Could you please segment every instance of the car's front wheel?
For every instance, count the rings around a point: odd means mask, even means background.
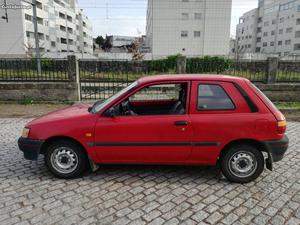
[[[66,179],[70,178],[74,178],[82,175],[87,167],[88,160],[85,152],[82,147],[75,143],[71,141],[67,140],[61,140],[52,144],[47,148],[45,156],[45,161],[46,165],[50,172],[52,172],[55,176]]]
[[[222,172],[227,179],[232,182],[239,183],[247,183],[252,181],[256,179],[263,172],[264,168],[264,158],[262,153],[256,148],[250,145],[237,145],[232,147],[222,156],[221,161],[221,168]]]

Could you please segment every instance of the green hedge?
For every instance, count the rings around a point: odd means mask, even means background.
[[[206,56],[202,58],[188,58],[187,61],[187,73],[221,73],[229,69],[231,64],[231,61],[222,57],[214,57]]]
[[[165,59],[153,60],[149,61],[145,61],[149,73],[155,73],[159,72],[159,73],[163,72],[165,73],[170,72],[174,72],[176,71],[177,57],[179,56],[175,55],[174,56],[170,56]]]
[[[222,57],[216,57],[204,56],[206,57],[188,58],[187,59],[187,73],[221,73],[229,69],[231,64],[231,61]],[[173,55],[175,56],[170,56],[165,59],[146,61],[144,62],[147,64],[148,72],[151,73],[156,73],[169,72],[173,73],[176,72],[177,59],[178,55]]]

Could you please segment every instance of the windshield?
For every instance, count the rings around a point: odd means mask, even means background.
[[[137,86],[138,82],[139,81],[135,81],[135,82],[131,84],[127,87],[123,89],[117,93],[110,97],[106,100],[100,104],[95,106],[94,105],[93,112],[96,113],[98,112],[108,105],[121,96],[136,86]]]

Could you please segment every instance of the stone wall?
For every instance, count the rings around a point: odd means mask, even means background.
[[[256,86],[260,88],[272,101],[285,102],[300,102],[300,84],[257,84]]]
[[[74,82],[32,82],[28,83],[22,82],[23,83],[13,82],[0,82],[0,101],[19,101],[24,99],[28,99],[36,101],[54,101],[52,102],[59,101],[79,101],[79,96],[78,85]]]

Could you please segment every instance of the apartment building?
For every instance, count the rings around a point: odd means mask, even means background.
[[[154,58],[159,58],[180,53],[181,54],[191,57],[209,55],[227,55],[229,51],[230,35],[230,26],[231,16],[232,0],[148,0],[147,21],[146,27],[147,45],[149,46]]]
[[[93,54],[92,24],[88,18],[81,9],[78,9],[77,0],[37,0],[37,12],[38,32],[40,52],[43,57],[47,57],[58,58],[67,56],[68,54],[89,55]],[[0,19],[0,57],[29,57],[35,54],[34,24],[33,23],[33,12],[32,7],[26,3],[19,0],[11,0],[7,6],[8,8],[8,24],[5,19]],[[4,16],[4,7],[0,7],[0,16]],[[18,9],[11,9],[10,6],[18,6]]]
[[[240,19],[237,29],[236,38],[237,44],[237,53],[241,54],[246,53],[252,53],[275,54],[279,56],[294,55],[300,55],[300,0],[260,0],[259,3],[258,8],[252,10],[244,14]]]

